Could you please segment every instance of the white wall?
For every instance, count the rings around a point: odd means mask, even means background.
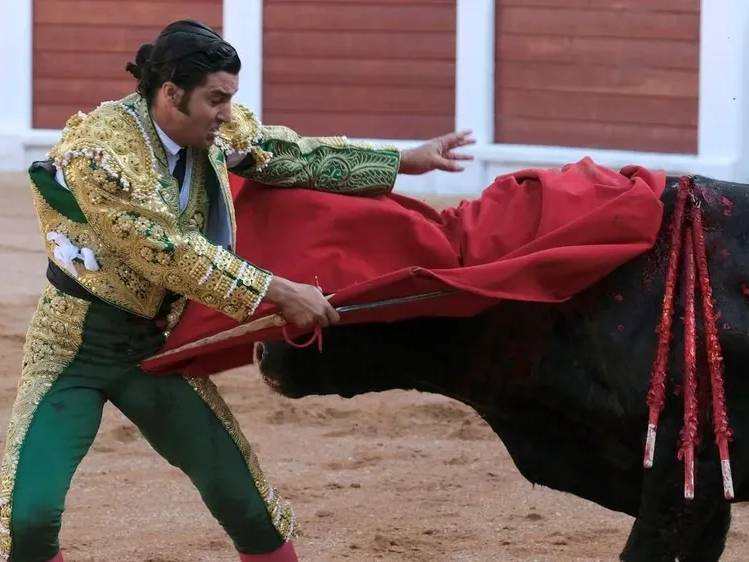
[[[235,97],[236,101],[245,105],[250,108],[262,119],[262,66],[263,0],[224,0],[223,13],[223,34],[225,39],[232,44],[239,54],[242,62],[242,69],[240,76],[239,91]]]
[[[679,155],[596,149],[493,144],[494,0],[457,0],[456,93],[456,128],[473,128],[479,142],[470,152],[476,157],[463,174],[432,173],[424,176],[399,178],[398,189],[411,193],[476,194],[497,175],[525,167],[554,166],[578,160],[587,155],[601,163],[615,168],[634,163],[665,170],[673,174],[694,173],[749,183],[749,76],[747,52],[749,33],[749,0],[702,0],[698,155]],[[24,169],[31,160],[42,156],[60,133],[56,131],[35,131],[31,129],[32,0],[5,2],[0,23],[0,65],[13,88],[0,88],[0,170]],[[243,61],[238,99],[260,114],[262,107],[262,0],[224,0],[224,28],[226,37],[238,50]],[[370,140],[404,147],[413,146],[416,142]]]
[[[0,19],[0,65],[3,77],[3,85],[0,89],[0,169],[21,169],[25,161],[25,137],[31,129],[32,105],[32,0],[22,1],[4,2]]]
[[[749,183],[749,70],[749,0],[702,0],[700,56],[698,155],[686,155],[580,148],[492,144],[493,132],[493,54],[486,51],[494,46],[493,29],[485,23],[493,20],[493,0],[458,0],[457,41],[456,128],[472,126],[478,130],[479,145],[473,150],[477,160],[462,174],[437,173],[423,179],[406,178],[403,185],[408,191],[474,194],[498,175],[527,167],[556,166],[590,156],[599,163],[615,168],[633,164],[662,169],[673,175],[693,173],[729,180]]]

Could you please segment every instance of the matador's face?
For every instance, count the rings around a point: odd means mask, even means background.
[[[208,74],[204,83],[196,87],[189,93],[182,91],[183,98],[179,104],[181,110],[175,120],[179,130],[180,144],[197,148],[208,148],[215,140],[220,126],[231,120],[231,101],[238,88],[238,75],[220,71]]]

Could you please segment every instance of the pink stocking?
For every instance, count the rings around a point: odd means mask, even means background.
[[[292,542],[288,541],[276,550],[270,553],[262,554],[244,554],[240,553],[240,562],[298,562],[298,560]],[[54,562],[58,561],[50,561]]]

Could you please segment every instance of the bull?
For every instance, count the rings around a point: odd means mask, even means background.
[[[694,500],[683,500],[683,466],[676,456],[682,419],[682,400],[677,396],[683,369],[683,325],[675,320],[669,371],[670,388],[661,419],[653,469],[643,470],[643,443],[647,420],[646,394],[657,341],[655,331],[661,308],[669,249],[667,228],[675,203],[678,178],[669,178],[663,196],[664,226],[652,250],[627,263],[565,303],[553,304],[504,301],[471,318],[436,317],[328,328],[323,352],[296,349],[282,342],[268,342],[255,347],[262,376],[271,387],[287,397],[333,394],[347,397],[397,388],[442,394],[471,406],[490,426],[508,450],[518,470],[528,481],[575,495],[636,518],[620,557],[625,562],[708,562],[720,560],[730,525],[731,503],[723,499],[721,471],[707,412],[703,410],[700,425],[701,438],[695,454],[697,485]],[[747,186],[697,177],[712,284],[719,315],[719,335],[723,350],[728,413],[734,434],[731,450],[736,502],[749,500],[749,378],[741,371],[749,362],[749,190]],[[677,321],[684,310],[681,297],[675,308]],[[705,371],[704,353],[699,358],[700,370]]]

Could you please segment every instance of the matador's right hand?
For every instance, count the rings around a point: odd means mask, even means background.
[[[314,286],[292,282],[282,277],[274,276],[266,294],[265,299],[277,307],[282,317],[289,323],[303,329],[311,329],[318,326],[326,327],[339,321],[340,316],[324,296],[320,290]]]

